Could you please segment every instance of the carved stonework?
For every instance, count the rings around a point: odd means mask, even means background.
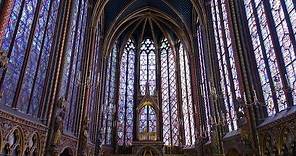
[[[50,139],[50,149],[49,149],[53,156],[57,156],[59,152],[58,148],[61,144],[61,140],[63,133],[64,125],[64,121],[66,113],[66,101],[64,98],[60,98],[56,104],[54,116],[52,128],[52,133]]]
[[[47,128],[40,123],[27,120],[23,118],[0,110],[0,125],[1,129],[0,136],[0,151],[5,151],[5,150],[9,153],[13,153],[13,150],[17,151],[22,154],[23,154],[30,149],[29,152],[33,152],[38,154],[39,155],[44,155],[45,144],[46,138]],[[12,140],[17,140],[17,144],[13,143],[12,144]],[[32,143],[32,138],[34,141],[33,145]],[[19,149],[14,147],[19,146]],[[35,136],[34,138],[32,137]]]
[[[102,140],[102,136],[101,131],[100,131],[97,138],[95,150],[95,155],[100,155],[102,148],[102,142],[103,144]]]
[[[288,117],[288,118],[277,121],[274,122],[262,127],[260,127],[259,132],[259,137],[262,155],[292,155],[294,151],[295,154],[296,130],[295,128],[296,124],[296,119],[291,117]]]
[[[59,153],[63,152],[63,150],[67,148],[74,152],[73,155],[76,155],[76,152],[78,148],[78,139],[76,137],[65,134],[64,133],[61,139],[61,144],[62,145],[58,146],[57,150]]]
[[[79,155],[82,156],[87,156],[88,150],[88,129],[89,131],[88,125],[88,121],[87,117],[85,117],[82,122],[81,128],[82,126],[81,132],[79,145],[80,143],[79,147],[80,145],[79,150],[80,148],[79,152]]]

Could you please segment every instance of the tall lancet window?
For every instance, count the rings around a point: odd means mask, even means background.
[[[72,11],[71,22],[71,29],[68,40],[67,47],[65,54],[62,82],[60,93],[60,97],[61,96],[66,98],[68,104],[66,108],[67,114],[65,120],[65,125],[64,127],[66,131],[73,133],[77,132],[78,126],[77,122],[79,117],[79,113],[80,111],[78,103],[79,90],[81,85],[81,74],[82,68],[81,70],[82,55],[84,47],[84,37],[86,25],[87,5],[87,0],[74,0],[75,6]]]
[[[296,28],[296,8],[295,1],[291,0],[244,0],[247,18],[253,46],[253,49],[261,82],[261,84],[268,115],[272,115],[287,108],[288,104],[295,105],[296,101],[296,42],[295,38]],[[289,101],[287,97],[291,97],[291,101]]]
[[[147,92],[150,95],[154,95],[156,90],[156,54],[155,50],[156,50],[153,40],[147,38],[141,43],[140,54],[140,91],[141,95],[145,95],[146,93],[146,89],[148,89]]]
[[[111,140],[113,124],[114,120],[115,97],[115,92],[116,84],[115,79],[116,73],[117,55],[118,51],[117,47],[117,43],[115,43],[111,52],[108,58],[108,62],[107,66],[106,75],[105,87],[104,108],[102,114],[102,118],[103,118],[101,126],[102,128],[102,132],[103,143],[106,144],[111,144]]]
[[[180,145],[179,144],[179,126],[177,96],[176,62],[176,58],[174,53],[167,39],[163,39],[161,42],[161,48],[160,46],[161,56],[161,83],[162,103],[163,125],[163,137],[165,145],[176,146]]]
[[[182,106],[182,110],[184,122],[183,121],[185,133],[185,144],[186,146],[190,146],[195,144],[195,127],[194,110],[192,98],[191,81],[191,75],[189,63],[187,53],[185,49],[182,44],[180,44],[179,49],[180,64],[181,78],[181,82]]]
[[[136,50],[135,48],[134,41],[130,39],[129,39],[126,44],[121,58],[120,67],[120,83],[119,90],[118,117],[117,128],[118,144],[121,145],[131,145],[133,136],[133,113],[134,101],[133,96],[134,96],[135,68],[135,54]]]
[[[221,92],[222,93],[217,93],[219,97],[220,94],[223,96],[225,108],[224,115],[225,115],[226,123],[229,131],[236,130],[237,128],[237,119],[235,109],[235,105],[237,98],[241,97],[239,86],[238,76],[234,58],[233,45],[231,39],[228,19],[228,15],[226,9],[226,4],[225,0],[212,0],[212,11],[214,31],[216,44],[216,49],[218,58],[219,66],[220,78]]]
[[[37,117],[41,117],[42,113],[42,95],[45,91],[44,88],[46,81],[47,70],[50,60],[51,51],[55,30],[56,21],[60,0],[39,0],[41,1],[33,0],[13,0],[8,3],[11,3],[12,7],[6,27],[2,42],[0,45],[0,51],[4,51],[9,58],[8,69],[4,71],[0,69],[1,78],[0,83],[1,91],[3,91],[3,96],[0,103],[13,107],[24,113]]]
[[[202,26],[199,25],[197,28],[197,39],[199,58],[200,69],[201,79],[200,85],[202,100],[201,98],[202,102],[205,112],[205,117],[206,121],[204,121],[204,123],[202,127],[202,131],[207,134],[203,134],[204,136],[211,137],[211,133],[210,135],[211,129],[211,123],[210,118],[211,120],[211,114],[210,99],[209,94],[210,82],[208,77],[207,66],[207,61],[206,56],[204,51],[203,34]]]

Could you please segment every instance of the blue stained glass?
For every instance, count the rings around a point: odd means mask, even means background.
[[[61,90],[60,95],[64,95],[69,103],[67,113],[65,124],[65,129],[69,132],[74,133],[75,129],[75,123],[77,119],[76,115],[78,110],[77,107],[78,87],[81,80],[81,60],[83,48],[84,40],[83,40],[86,22],[86,13],[87,7],[85,1],[75,1],[76,6],[74,8],[72,18],[71,30],[67,46],[63,75],[62,86]],[[89,105],[89,109],[93,110],[93,107]],[[84,9],[79,9],[78,7],[82,8]]]
[[[76,43],[75,34],[77,30],[76,27],[77,23],[79,26],[79,18],[76,17],[79,15],[79,8],[78,10],[80,0],[75,0],[74,3],[75,3],[72,14],[71,19],[71,24],[70,33],[68,37],[68,40],[66,52],[64,57],[65,57],[63,73],[62,83],[60,92],[60,96],[66,97],[66,91],[68,88],[68,81],[72,79],[69,79],[70,75],[70,69],[71,61],[73,56],[71,56],[76,54],[73,51],[75,50],[75,46],[79,43]],[[67,108],[68,111],[71,108]]]
[[[183,44],[180,44],[179,50],[180,58],[180,64],[181,78],[181,82],[182,102],[182,109],[184,122],[185,138],[185,145],[187,146],[191,146],[195,144],[195,129],[193,109],[192,96],[191,87],[190,72],[188,58],[187,53],[183,46]]]
[[[102,135],[104,138],[103,143],[106,144],[111,144],[112,127],[114,115],[115,99],[115,73],[116,69],[117,51],[118,53],[117,47],[117,43],[115,43],[108,59],[108,63],[106,76],[107,74],[106,80],[105,93],[105,97],[103,113],[102,130]]]
[[[161,42],[161,74],[162,82],[161,80],[162,103],[163,125],[163,136],[165,145],[178,146],[179,144],[179,126],[177,102],[177,89],[176,78],[175,57],[167,39],[163,39]]]
[[[283,57],[283,61],[285,65],[287,74],[286,75],[289,87],[292,89],[292,95],[294,99],[294,105],[296,97],[295,80],[296,78],[295,73],[295,52],[292,44],[293,38],[292,40],[291,36],[295,35],[295,29],[296,25],[295,18],[295,6],[291,0],[282,1],[270,0],[266,2],[270,4],[271,9],[266,9],[266,6],[263,5],[263,0],[245,0],[245,6],[248,19],[249,29],[251,34],[251,38],[253,43],[254,54],[256,58],[257,65],[264,97],[265,103],[267,107],[267,111],[270,116],[276,113],[277,109],[279,111],[283,110],[287,108],[287,100],[284,93],[284,89],[282,79],[280,76],[280,71],[283,69],[280,69],[278,63],[281,58],[276,56],[276,54],[272,39],[277,39],[280,47],[281,47],[281,53]],[[266,12],[272,13],[274,25],[268,25]],[[271,28],[272,27],[276,30],[276,34],[270,32]],[[288,25],[288,20],[291,25]],[[254,20],[258,17],[258,20]],[[258,39],[262,38],[262,40]]]
[[[44,84],[38,84],[41,82],[39,82],[34,79],[38,73],[35,73],[39,70],[37,68],[40,63],[41,56],[44,51],[42,43],[44,36],[46,32],[45,28],[47,23],[46,23],[48,18],[50,17],[49,14],[50,1],[49,0],[42,2],[42,5],[39,16],[37,25],[35,31],[30,55],[27,66],[26,72],[24,77],[24,81],[20,94],[19,102],[18,100],[20,110],[26,113],[28,111],[29,114],[35,113],[36,116],[36,107],[37,109],[39,103],[34,101],[39,100],[41,98],[35,95],[33,101],[33,108],[31,105],[29,109],[30,98],[31,94],[34,89],[35,85],[38,85],[38,89],[41,89],[37,91],[42,94],[42,85]],[[41,62],[43,63],[47,65],[47,62]],[[46,73],[46,70],[42,72]]]
[[[10,15],[9,22],[8,22],[6,30],[4,39],[3,40],[2,46],[2,50],[7,52],[10,49],[8,49],[12,41],[13,34],[16,28],[16,25],[19,13],[21,8],[21,4],[23,0],[15,0],[12,8],[13,8],[11,13]]]
[[[132,136],[133,128],[133,110],[134,102],[133,98],[134,94],[134,84],[135,62],[135,50],[134,41],[130,39],[129,39],[126,44],[124,50],[121,60],[120,73],[120,77],[119,104],[117,128],[118,142],[119,145],[131,145],[133,134]]]
[[[198,43],[199,57],[199,61],[201,68],[201,82],[200,87],[201,85],[201,95],[203,99],[204,100],[202,100],[205,111],[205,118],[206,120],[203,126],[202,127],[202,132],[203,132],[202,136],[206,136],[209,138],[211,138],[211,120],[210,122],[211,116],[210,103],[209,90],[210,82],[208,79],[207,70],[206,57],[204,53],[203,37],[202,33],[202,27],[198,25],[197,30]]]
[[[156,86],[156,62],[155,47],[154,42],[150,39],[146,39],[141,43],[140,54],[140,87],[141,95],[145,95],[146,91],[146,86],[148,86],[148,92],[150,95],[154,95],[155,94]]]
[[[149,105],[145,105],[141,110],[139,116],[140,117],[139,122],[139,132],[142,133],[149,133],[156,132],[157,125],[156,124],[157,120],[156,113],[153,107]],[[149,139],[148,137],[147,139]]]
[[[20,18],[20,24],[17,33],[16,38],[13,44],[14,45],[12,51],[10,58],[8,67],[4,80],[2,90],[4,90],[4,96],[7,98],[3,98],[3,103],[7,105],[11,105],[14,97],[14,93],[16,89],[17,81],[18,83],[19,76],[24,59],[25,53],[27,46],[29,35],[31,28],[37,3],[37,0],[26,0],[25,2],[24,9]]]
[[[224,104],[227,112],[223,112],[226,118],[226,122],[228,125],[228,131],[237,130],[236,117],[236,113],[234,109],[234,103],[237,98],[241,97],[239,86],[238,75],[237,70],[235,64],[234,53],[231,38],[227,11],[226,10],[226,5],[225,0],[218,1],[214,0],[212,3],[212,12],[214,24],[216,44],[217,51],[219,64],[220,78],[220,83],[223,96],[224,100]]]

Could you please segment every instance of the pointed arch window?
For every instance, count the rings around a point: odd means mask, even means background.
[[[65,58],[63,64],[62,79],[61,88],[59,94],[60,96],[65,98],[68,104],[66,106],[66,114],[64,127],[65,131],[72,133],[78,132],[78,126],[77,122],[79,117],[80,108],[79,110],[78,105],[77,99],[79,91],[78,92],[81,82],[81,66],[82,54],[84,47],[84,37],[86,25],[87,7],[87,0],[75,0],[73,2],[75,7],[71,11],[71,30],[68,37],[67,47],[65,51]]]
[[[105,91],[104,106],[102,116],[102,132],[103,144],[107,144],[109,145],[111,144],[112,134],[112,130],[114,123],[114,119],[115,99],[115,88],[116,90],[115,81],[116,71],[117,57],[118,51],[117,46],[117,42],[115,42],[115,43],[110,54],[108,58],[108,61],[106,73]]]
[[[244,0],[246,13],[253,46],[253,50],[256,61],[262,89],[265,103],[268,115],[272,115],[280,111],[285,109],[290,105],[295,105],[296,101],[296,56],[295,58],[296,46],[295,36],[296,30],[296,8],[294,0],[266,0],[268,1],[260,0],[255,1],[253,0]]]
[[[212,14],[214,30],[217,54],[218,58],[220,77],[221,92],[224,102],[225,107],[224,116],[229,131],[236,130],[237,128],[237,119],[235,110],[235,106],[237,98],[241,97],[240,89],[239,86],[238,75],[235,63],[233,47],[230,30],[228,16],[226,9],[226,4],[225,0],[212,0]]]
[[[155,94],[156,88],[156,50],[154,41],[148,38],[141,43],[140,54],[140,91],[141,95],[145,95],[146,93],[146,89],[148,89],[148,94],[152,96],[153,95]],[[145,87],[147,86],[148,88]]]
[[[38,0],[12,0],[12,8],[2,42],[0,47],[7,55],[9,59],[8,69],[4,71],[0,71],[1,76],[0,85],[4,95],[1,100],[1,104],[7,105],[17,109],[22,112],[37,117],[41,117],[42,113],[41,99],[44,92],[44,89],[48,66],[50,61],[51,50],[54,36],[57,14],[60,2],[60,0],[36,1]]]
[[[179,119],[178,115],[177,86],[176,60],[175,54],[174,53],[167,39],[166,38],[161,41],[160,51],[161,67],[161,81],[162,99],[162,103],[163,125],[163,137],[165,145],[176,146],[180,145],[179,144]]]
[[[150,134],[152,133],[156,133],[157,124],[157,118],[155,109],[150,105],[146,105],[142,108],[141,109],[139,115],[139,133],[145,134],[146,133]],[[154,137],[148,138],[152,135],[143,135],[144,137],[140,139],[145,140],[151,140],[156,138]]]
[[[133,40],[129,39],[126,44],[121,58],[120,67],[120,81],[119,90],[118,117],[117,128],[118,144],[121,145],[131,145],[133,137],[133,124],[134,115],[133,117],[134,101],[134,97],[135,69],[135,52],[136,54],[135,44]]]
[[[211,137],[211,113],[210,99],[209,95],[210,91],[210,87],[211,85],[208,77],[207,62],[207,57],[205,54],[203,36],[203,28],[198,22],[197,31],[197,42],[198,48],[200,69],[201,79],[200,86],[203,106],[205,111],[205,123],[204,123],[202,128],[203,136]]]
[[[187,146],[191,146],[195,144],[195,127],[194,110],[192,98],[191,81],[191,75],[188,58],[187,53],[182,43],[181,43],[179,47],[180,67],[181,83],[182,105],[183,121],[185,133],[185,145]]]

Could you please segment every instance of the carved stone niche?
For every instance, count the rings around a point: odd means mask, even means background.
[[[139,141],[137,142],[133,142],[133,146],[132,153],[136,156],[164,156],[164,143],[159,141],[153,141],[155,142],[147,141]]]
[[[2,151],[2,154],[7,155],[21,155],[23,154],[24,144],[24,137],[23,132],[20,127],[16,127],[12,129],[5,138],[4,145],[4,147]]]
[[[26,142],[26,145],[24,153],[26,155],[36,155],[34,156],[40,155],[41,151],[40,146],[40,142],[39,135],[36,133],[34,133],[30,136],[29,137]]]

